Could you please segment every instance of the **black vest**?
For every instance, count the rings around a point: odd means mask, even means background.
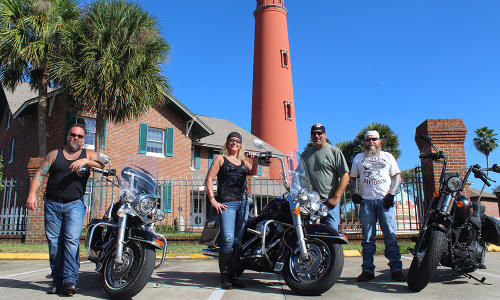
[[[232,163],[225,157],[223,157],[224,161],[217,174],[217,198],[216,196],[218,202],[233,201],[243,200],[243,196],[246,191],[246,177],[249,171],[244,162],[242,161],[240,167]]]
[[[70,202],[82,198],[85,193],[87,183],[90,173],[89,171],[85,172],[74,172],[70,169],[70,165],[76,160],[83,158],[86,158],[86,150],[82,149],[79,157],[74,160],[67,160],[64,156],[63,149],[58,149],[57,157],[50,167],[46,190],[46,196],[48,200],[59,200],[63,202]]]

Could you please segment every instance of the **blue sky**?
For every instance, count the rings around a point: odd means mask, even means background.
[[[487,126],[500,133],[500,1],[426,0],[415,1],[389,0],[352,0],[308,1],[286,0],[285,5],[288,10],[288,28],[299,150],[303,149],[309,138],[309,128],[314,123],[320,122],[326,126],[329,139],[334,143],[351,139],[364,127],[373,121],[387,124],[399,136],[402,155],[398,160],[401,170],[419,165],[418,149],[414,141],[415,128],[427,118],[462,118],[468,130],[465,146],[468,165],[475,163],[485,165],[485,158],[473,146],[474,130],[482,126]],[[135,1],[157,18],[163,35],[171,45],[172,51],[163,73],[170,79],[174,95],[195,113],[229,120],[247,130],[251,130],[251,117],[253,54],[255,0],[219,1],[173,1],[139,0]],[[500,148],[490,155],[490,161],[500,163]],[[493,177],[500,184],[500,175],[494,173]]]

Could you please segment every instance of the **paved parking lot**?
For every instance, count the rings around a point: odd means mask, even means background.
[[[391,281],[385,257],[376,255],[375,261],[377,268],[375,279],[370,282],[358,284],[355,279],[360,272],[361,257],[345,257],[345,265],[341,278],[333,288],[321,296],[313,299],[408,299],[417,297],[423,299],[498,299],[500,283],[500,253],[490,252],[486,258],[487,269],[474,273],[478,277],[487,277],[485,285],[458,275],[447,268],[439,268],[432,283],[420,293],[412,293],[405,284]],[[206,299],[213,300],[224,299],[253,300],[265,298],[265,300],[282,299],[302,299],[305,297],[293,295],[279,275],[253,272],[245,272],[246,289],[225,291],[218,288],[219,283],[218,266],[216,260],[170,260],[157,270],[145,289],[133,299]],[[26,261],[4,260],[0,262],[0,299],[58,299],[59,295],[47,295],[45,292],[51,280],[45,277],[49,272],[48,261]],[[93,272],[94,264],[83,261],[80,276],[80,291],[73,299],[105,299],[106,295],[101,287],[101,279],[98,273]],[[406,271],[410,263],[410,257],[404,256],[403,263]]]

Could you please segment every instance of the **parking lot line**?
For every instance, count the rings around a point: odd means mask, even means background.
[[[225,292],[225,290],[220,288],[221,287],[217,287],[212,293],[208,299],[209,300],[220,300],[223,296]]]
[[[30,271],[25,272],[21,273],[13,274],[0,277],[0,279],[5,279],[28,274],[39,272],[50,270],[50,268],[43,268],[45,269],[41,269]],[[87,263],[91,261],[83,261],[85,262],[81,262],[81,264]]]
[[[500,275],[490,273],[481,271],[476,271],[476,273],[483,275],[489,276],[497,278],[500,278]]]

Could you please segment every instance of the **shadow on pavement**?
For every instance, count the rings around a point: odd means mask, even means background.
[[[220,286],[220,273],[216,272],[189,272],[167,271],[165,272],[156,272],[156,276],[150,279],[150,284],[158,284],[174,286],[208,288],[216,288]],[[282,289],[282,282],[277,274],[265,273],[244,273],[241,278],[241,280],[246,286],[244,290],[249,291],[253,291],[261,293],[286,294],[292,294],[288,288]]]

